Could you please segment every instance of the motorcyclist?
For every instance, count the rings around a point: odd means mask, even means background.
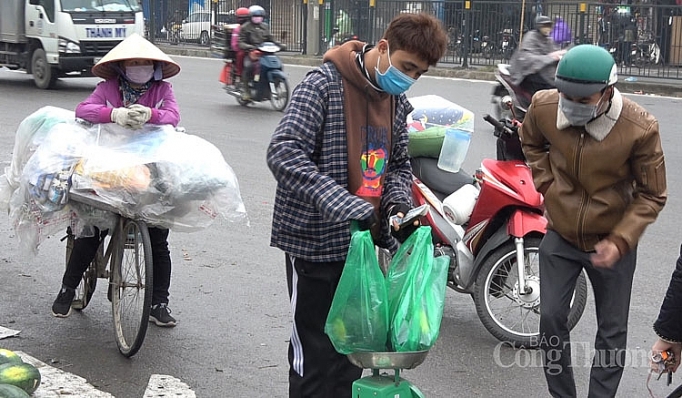
[[[249,9],[245,7],[239,7],[235,13],[237,18],[237,22],[239,25],[232,30],[230,44],[232,49],[236,55],[236,61],[235,65],[236,69],[236,75],[240,76],[242,72],[244,60],[245,51],[239,48],[239,37],[242,26],[249,21],[250,17]]]
[[[512,83],[520,87],[532,95],[539,90],[555,88],[553,82],[557,64],[566,50],[560,50],[550,34],[552,30],[553,22],[549,17],[540,14],[535,21],[535,29],[528,32],[523,38],[520,48],[515,52],[510,61],[510,71]]]
[[[255,51],[263,42],[272,42],[281,47],[282,47],[274,38],[271,33],[267,24],[263,22],[265,15],[265,11],[262,6],[254,5],[249,8],[250,21],[245,23],[240,30],[238,47],[249,55],[244,57],[244,64],[241,78],[242,82],[242,97],[245,101],[250,99],[250,92],[248,85],[252,78],[253,74],[254,65],[258,60],[258,55]]]

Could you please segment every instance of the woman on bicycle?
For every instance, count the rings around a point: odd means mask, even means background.
[[[77,106],[75,113],[77,117],[93,123],[116,123],[129,129],[139,129],[146,123],[159,125],[166,124],[177,126],[179,121],[179,112],[171,84],[163,80],[178,74],[181,68],[167,55],[151,43],[137,34],[133,34],[111,50],[92,69],[93,74],[106,80],[99,83],[92,94]],[[171,316],[168,301],[171,273],[171,262],[167,239],[169,233],[168,229],[149,227],[153,262],[153,293],[150,320],[159,326],[171,327],[176,325],[176,320]],[[95,257],[97,250],[108,231],[96,231],[93,237],[77,237],[63,277],[61,289],[52,307],[52,314],[57,317],[68,317],[71,312],[71,304],[75,295],[75,290],[89,265]]]

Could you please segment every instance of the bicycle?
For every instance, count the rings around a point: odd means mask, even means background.
[[[182,28],[181,24],[177,23],[175,23],[171,25],[171,26],[168,33],[169,35],[169,40],[170,44],[175,45],[179,44],[181,40],[181,34]]]
[[[113,207],[98,200],[96,196],[72,191],[69,195],[69,200],[92,206],[99,209],[109,211],[117,215],[115,225],[109,237],[103,238],[96,256],[84,274],[73,301],[72,308],[80,311],[86,308],[94,293],[98,278],[108,279],[107,295],[112,305],[112,313],[117,345],[120,352],[127,357],[135,355],[140,348],[146,335],[151,307],[153,279],[153,269],[151,243],[147,226],[145,222],[123,216]],[[75,237],[70,228],[67,228],[66,245],[66,263],[68,263],[73,247]]]

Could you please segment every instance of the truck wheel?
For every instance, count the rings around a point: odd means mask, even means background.
[[[209,37],[208,32],[204,31],[202,31],[200,35],[199,42],[200,45],[203,46],[207,46],[209,43]]]
[[[48,89],[53,88],[57,79],[57,74],[47,61],[46,54],[42,47],[34,51],[32,58],[31,68],[35,84],[39,89]]]

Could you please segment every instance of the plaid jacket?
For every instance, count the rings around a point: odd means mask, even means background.
[[[267,162],[278,183],[276,193],[272,226],[271,245],[291,255],[313,262],[344,261],[348,250],[350,239],[350,220],[366,218],[373,209],[370,203],[348,192],[348,165],[342,77],[332,62],[327,62],[320,67],[310,71],[301,83],[293,90],[291,101],[284,116],[273,134],[267,153]],[[390,156],[381,199],[381,238],[377,244],[392,251],[397,249],[398,243],[390,234],[386,215],[389,206],[400,203],[411,204],[411,169],[407,150],[408,136],[406,126],[406,117],[413,109],[403,93],[395,98],[396,117],[393,125],[392,152]]]

